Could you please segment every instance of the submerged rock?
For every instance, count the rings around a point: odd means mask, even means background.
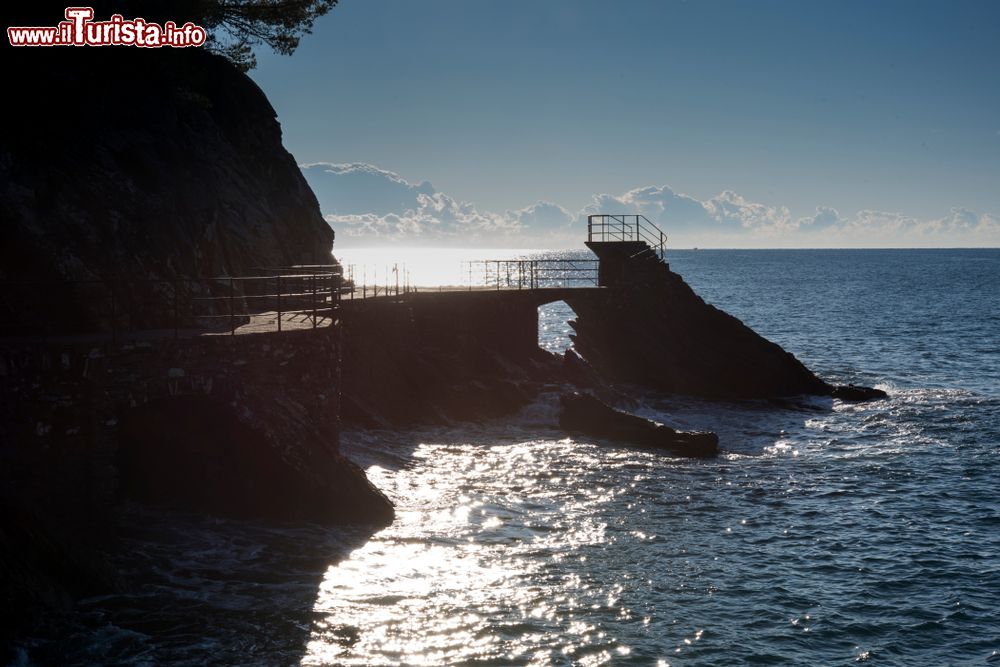
[[[588,394],[568,393],[560,396],[560,426],[567,431],[624,442],[644,448],[664,450],[674,454],[695,457],[710,457],[718,454],[718,435],[710,432],[683,432],[644,418],[617,410]]]
[[[878,389],[851,384],[834,386],[830,394],[834,398],[846,401],[855,402],[859,402],[882,399],[888,396],[886,392]]]

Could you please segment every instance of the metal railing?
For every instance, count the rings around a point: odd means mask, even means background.
[[[531,289],[561,287],[597,286],[599,261],[595,259],[486,259],[461,261],[453,282],[435,285],[423,284],[419,287],[413,282],[405,264],[397,263],[381,267],[345,264],[341,295],[341,300],[356,300],[377,297],[400,297],[418,292],[467,291],[482,289]]]
[[[643,215],[619,214],[597,214],[588,216],[588,242],[644,242],[662,258],[667,243],[667,235]]]
[[[532,289],[562,287],[598,286],[599,259],[513,259],[511,260],[474,260],[467,262],[469,279],[468,287],[471,291],[475,285],[497,289]]]
[[[315,328],[332,319],[339,300],[342,277],[340,266],[286,267],[262,269],[266,275],[242,276],[185,277],[166,279],[115,278],[106,280],[0,281],[0,335],[44,335],[109,334],[115,343],[122,334],[159,331],[178,337],[182,331],[194,333],[206,332],[235,334],[237,329],[255,316],[273,312],[277,331],[281,331],[288,317],[296,317]]]
[[[347,264],[341,289],[341,299],[362,299],[370,297],[381,297],[406,295],[417,291],[417,287],[413,284],[405,264],[395,263],[391,265],[385,265],[385,271],[379,273],[376,266]],[[379,282],[380,273],[383,281]]]

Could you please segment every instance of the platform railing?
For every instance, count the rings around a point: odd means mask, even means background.
[[[273,312],[276,331],[282,331],[288,319],[297,317],[306,325],[315,328],[333,320],[339,300],[343,278],[340,266],[321,267],[273,267],[259,270],[263,275],[238,276],[178,277],[171,279],[148,279],[117,276],[109,279],[38,281],[0,281],[0,336],[49,336],[108,333],[114,342],[127,333],[157,332],[175,336],[202,333],[234,333],[255,316]]]
[[[530,259],[488,260],[473,260],[466,262],[468,275],[468,288],[483,287],[495,289],[532,289],[566,287],[594,287],[598,286],[599,270],[599,259]]]
[[[386,264],[381,272],[375,265],[361,264],[349,264],[345,266],[344,278],[340,291],[340,299],[345,300],[365,299],[371,297],[396,297],[405,296],[418,291],[417,286],[413,284],[405,263],[396,263],[390,265]]]
[[[644,216],[640,214],[597,214],[588,216],[588,242],[645,242],[661,259],[666,247],[667,235]]]

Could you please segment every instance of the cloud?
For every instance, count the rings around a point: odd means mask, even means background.
[[[887,247],[995,246],[1000,245],[1000,220],[988,214],[982,214],[963,208],[952,208],[947,214],[939,218],[924,219],[899,212],[892,212],[864,209],[846,217],[821,214],[818,209],[817,218],[824,217],[828,224],[817,226],[818,236],[814,234],[812,238],[825,241],[825,245],[849,247]],[[809,227],[803,226],[804,230],[811,231]]]
[[[991,221],[995,223],[989,216],[981,216],[974,212],[963,208],[952,208],[946,216],[940,219],[930,221],[927,226],[929,230],[948,233],[965,232],[988,226]]]
[[[816,208],[813,216],[801,218],[797,221],[797,227],[806,230],[813,230],[826,229],[834,226],[842,222],[841,214],[834,208],[820,206]]]
[[[445,244],[522,246],[528,241],[552,241],[567,232],[574,218],[570,212],[551,202],[539,202],[528,207],[499,214],[480,210],[472,203],[461,201],[435,189],[428,181],[413,183],[392,172],[367,163],[313,163],[299,166],[316,195],[325,218],[339,233],[341,242],[357,241],[372,244],[405,242],[420,245]]]
[[[637,187],[620,194],[598,193],[574,213],[554,202],[543,201],[501,213],[489,212],[437,190],[428,181],[410,182],[395,173],[367,163],[316,163],[301,166],[303,173],[316,194],[325,218],[337,231],[339,244],[366,245],[396,244],[513,247],[578,247],[584,238],[586,215],[601,213],[642,214],[667,232],[674,247],[773,247],[1000,246],[1000,221],[994,216],[956,207],[940,218],[921,218],[903,213],[864,209],[848,215],[828,206],[817,206],[811,215],[795,217],[785,205],[757,202],[728,189],[704,200],[674,190],[667,185]]]
[[[535,204],[525,208],[513,211],[506,211],[505,217],[528,229],[543,229],[558,230],[570,227],[576,219],[574,215],[562,207],[552,202],[541,201]]]
[[[492,213],[479,211],[473,204],[457,200],[437,190],[427,181],[412,183],[393,172],[365,163],[314,163],[301,166],[302,171],[317,197],[324,217],[342,236],[363,238],[370,242],[404,241],[421,244],[462,240],[468,242],[515,235],[521,230],[517,221]]]
[[[719,222],[711,214],[704,203],[688,195],[675,193],[669,186],[649,186],[631,190],[621,195],[601,194],[594,195],[591,202],[581,212],[581,216],[602,213],[613,213],[642,214],[656,223],[676,229],[696,229]]]
[[[334,164],[330,163],[313,163],[299,166],[319,201],[321,210],[324,214],[347,215],[374,214],[379,216],[394,213],[400,213],[411,207],[420,194],[434,194],[434,188],[426,180],[416,184],[409,183],[396,174],[369,164],[361,163]]]
[[[763,230],[793,227],[789,210],[784,207],[775,207],[751,201],[727,189],[709,200],[701,201],[686,194],[677,193],[667,185],[637,188],[620,195],[602,194],[594,195],[590,204],[583,208],[581,215],[612,212],[644,215],[655,223],[667,229],[683,232],[732,232],[752,229]]]
[[[677,193],[666,185],[637,188],[619,195],[597,194],[581,211],[581,216],[602,212],[642,214],[667,231],[673,245],[744,247],[781,246],[791,247],[956,246],[1000,246],[1000,223],[996,217],[962,208],[953,208],[942,218],[923,219],[902,213],[865,209],[848,216],[829,206],[817,206],[811,216],[795,218],[786,206],[755,202],[730,190],[725,190],[705,200]]]
[[[743,228],[750,230],[785,230],[794,228],[789,210],[785,206],[776,207],[750,201],[732,191],[726,190],[705,202],[706,209],[713,218],[724,224],[736,224]]]

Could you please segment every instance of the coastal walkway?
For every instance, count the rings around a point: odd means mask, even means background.
[[[519,289],[515,287],[503,287],[499,289],[479,286],[472,289],[458,286],[442,286],[441,288],[415,289],[398,294],[392,293],[353,298],[349,296],[342,299],[339,305],[341,309],[364,308],[366,304],[434,301],[438,300],[461,301],[488,299],[511,299],[519,297],[536,303],[540,305],[569,298],[573,296],[605,289],[599,286],[549,286],[526,289]]]
[[[260,267],[250,276],[179,277],[169,280],[120,277],[105,279],[58,281],[0,281],[0,341],[42,341],[71,344],[212,336],[231,336],[334,327],[340,316],[371,304],[446,302],[450,305],[500,299],[536,306],[623,285],[625,264],[633,260],[662,261],[667,236],[641,215],[602,215],[589,215],[587,245],[597,256],[592,259],[485,259],[465,262],[465,285],[412,285],[405,270],[392,266],[393,283],[370,284],[350,266],[337,264]]]

